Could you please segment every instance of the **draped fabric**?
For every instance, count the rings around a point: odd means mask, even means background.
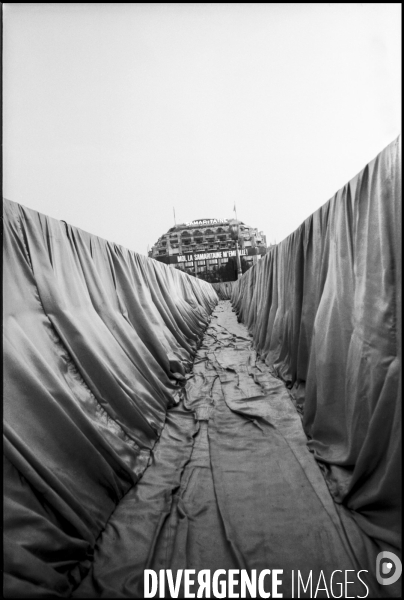
[[[277,569],[324,573],[329,581],[333,570],[366,570],[371,597],[399,597],[399,585],[380,586],[375,579],[375,556],[384,549],[400,555],[401,331],[401,193],[400,144],[398,139],[378,155],[367,167],[236,282],[210,284],[12,202],[4,201],[3,309],[4,391],[4,597],[142,597],[144,569]],[[356,581],[348,597],[364,597],[365,588]],[[292,594],[290,580],[285,585],[284,596]]]
[[[399,138],[392,143],[286,239],[273,248],[234,285],[232,300],[239,318],[253,335],[254,346],[275,375],[282,379],[291,390],[298,410],[304,414],[303,422],[311,450],[323,470],[332,496],[341,507],[342,515],[350,514],[364,533],[385,548],[401,551],[401,370],[401,142]]]
[[[308,449],[300,418],[283,383],[272,375],[251,346],[251,337],[244,326],[238,322],[229,301],[219,301],[195,358],[193,371],[187,380],[183,397],[179,404],[168,410],[165,426],[153,452],[153,459],[138,484],[127,493],[111,517],[97,542],[90,571],[73,593],[73,598],[145,598],[144,573],[147,568],[159,573],[170,568],[176,580],[183,569],[210,570],[211,575],[219,569],[262,573],[266,569],[282,569],[282,583],[279,591],[286,597],[334,597],[325,593],[324,585],[338,598],[345,572],[349,570],[347,597],[366,597],[366,588],[354,574],[360,570],[371,597],[387,597],[384,589],[377,584],[374,574],[375,545],[369,542],[354,523],[350,524],[357,538],[352,548],[317,463]],[[192,585],[188,596],[182,580],[178,596],[171,596],[166,585],[164,594],[161,586],[155,597],[197,597],[198,585]],[[298,572],[305,582],[312,576],[313,594],[318,586],[324,589],[316,595],[298,593]],[[241,594],[240,587],[237,583],[233,593]]]
[[[180,382],[185,380],[210,314],[218,301],[217,295],[209,284],[10,201],[4,201],[3,310],[4,387],[5,557],[5,595],[9,597],[34,596],[38,597],[67,596],[81,580],[91,564],[95,541],[117,505],[143,474],[164,424],[168,407],[178,403]]]
[[[235,282],[233,281],[229,281],[227,282],[213,283],[212,285],[216,292],[220,300],[227,300],[231,298],[231,296]]]

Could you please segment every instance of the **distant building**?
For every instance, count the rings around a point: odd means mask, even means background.
[[[149,256],[164,263],[211,282],[220,281],[230,281],[236,279],[236,242],[230,238],[229,223],[233,220],[209,219],[199,219],[188,223],[183,223],[169,229],[167,233],[161,236],[149,252]],[[242,268],[243,272],[264,255],[267,249],[266,236],[257,229],[239,221],[239,226],[241,237],[239,245]]]

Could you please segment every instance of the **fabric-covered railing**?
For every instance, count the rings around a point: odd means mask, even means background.
[[[229,281],[227,282],[213,283],[212,285],[216,292],[220,300],[230,300],[234,285],[235,285],[235,281]]]
[[[400,479],[401,407],[401,141],[398,137],[329,201],[306,220],[295,232],[269,251],[263,259],[240,279],[234,287],[232,301],[240,320],[247,325],[262,358],[290,388],[299,409],[303,408],[303,422],[310,448],[323,470],[331,493],[345,515],[349,513],[366,534],[385,548],[401,548],[401,483]]]
[[[3,310],[4,391],[5,557],[5,597],[42,597],[68,596],[88,570],[96,540],[116,506],[142,474],[148,463],[150,453],[163,427],[168,406],[175,403],[180,381],[189,370],[200,339],[218,299],[211,285],[71,226],[9,201],[4,201]]]

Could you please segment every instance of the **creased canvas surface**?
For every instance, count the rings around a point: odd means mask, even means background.
[[[346,588],[349,597],[365,597],[366,587],[354,576],[355,570],[372,568],[377,547],[351,522],[357,538],[353,549],[317,463],[308,449],[300,418],[283,383],[272,375],[251,346],[251,337],[244,326],[238,322],[229,301],[219,301],[195,358],[193,371],[187,380],[184,395],[179,404],[169,410],[162,434],[153,451],[153,460],[139,483],[126,494],[109,521],[96,544],[94,559],[89,572],[73,593],[74,598],[145,598],[144,569],[161,570],[171,569],[176,579],[183,569],[194,569],[196,573],[206,569],[212,574],[220,569],[262,573],[266,569],[283,569],[282,592],[284,597],[313,597],[297,595],[297,569],[306,582],[312,573],[314,594],[321,574],[329,587],[333,571],[339,569],[334,578],[334,593],[338,595],[345,570],[349,570],[351,584]],[[383,596],[371,571],[363,578],[373,598]],[[187,597],[182,579],[179,586],[179,598]],[[316,597],[327,598],[324,589]],[[164,597],[171,597],[166,584]],[[240,587],[236,584],[235,593],[240,594]],[[191,593],[197,593],[197,586],[193,586]]]
[[[4,206],[3,306],[4,364],[5,570],[5,582],[7,595],[68,595],[88,569],[97,537],[116,506],[145,470],[153,447],[165,422],[167,407],[178,401],[178,383],[189,370],[200,338],[217,301],[216,293],[210,285],[68,225],[6,200]]]
[[[235,285],[232,298],[239,317],[253,335],[254,346],[273,372],[292,388],[297,407],[304,412],[304,429],[310,440],[309,447],[323,469],[331,493],[335,501],[348,510],[363,532],[382,545],[400,551],[401,547],[401,199],[401,139],[397,138],[330,200],[310,217],[291,235],[269,251],[265,258],[247,272]]]
[[[371,597],[399,597],[399,586],[380,587],[374,578],[376,553],[388,549],[400,555],[401,331],[401,196],[400,145],[395,141],[286,240],[277,245],[236,283],[211,285],[12,202],[4,202],[4,357],[5,597],[143,597],[143,569],[298,569],[324,573],[328,580],[334,570],[367,570]],[[364,587],[355,581],[350,594],[364,597]],[[230,294],[241,325],[227,300]],[[285,595],[292,592],[290,579],[285,585]]]
[[[212,285],[216,292],[219,298],[219,299],[224,300],[230,299],[232,294],[233,288],[236,282],[234,281],[230,281],[226,282],[214,283]]]

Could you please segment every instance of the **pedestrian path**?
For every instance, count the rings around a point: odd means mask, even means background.
[[[320,584],[316,597],[332,597],[329,586],[332,573],[337,569],[342,583],[344,570],[359,570],[345,537],[338,513],[316,462],[308,449],[300,418],[283,383],[272,375],[253,349],[251,337],[245,327],[239,323],[229,301],[220,301],[213,314],[183,391],[181,402],[169,409],[163,432],[153,452],[152,459],[142,478],[120,502],[97,543],[92,569],[75,593],[75,597],[108,597],[139,598],[144,596],[143,579],[145,569],[172,569],[175,574],[179,569],[246,570],[282,569],[282,592],[284,597],[296,597],[297,573],[306,581],[311,570],[313,590]],[[351,571],[350,597],[365,596],[366,588]],[[334,592],[337,597],[341,589],[334,586]],[[182,586],[178,597],[185,597]],[[308,594],[300,593],[300,597],[314,597]]]

